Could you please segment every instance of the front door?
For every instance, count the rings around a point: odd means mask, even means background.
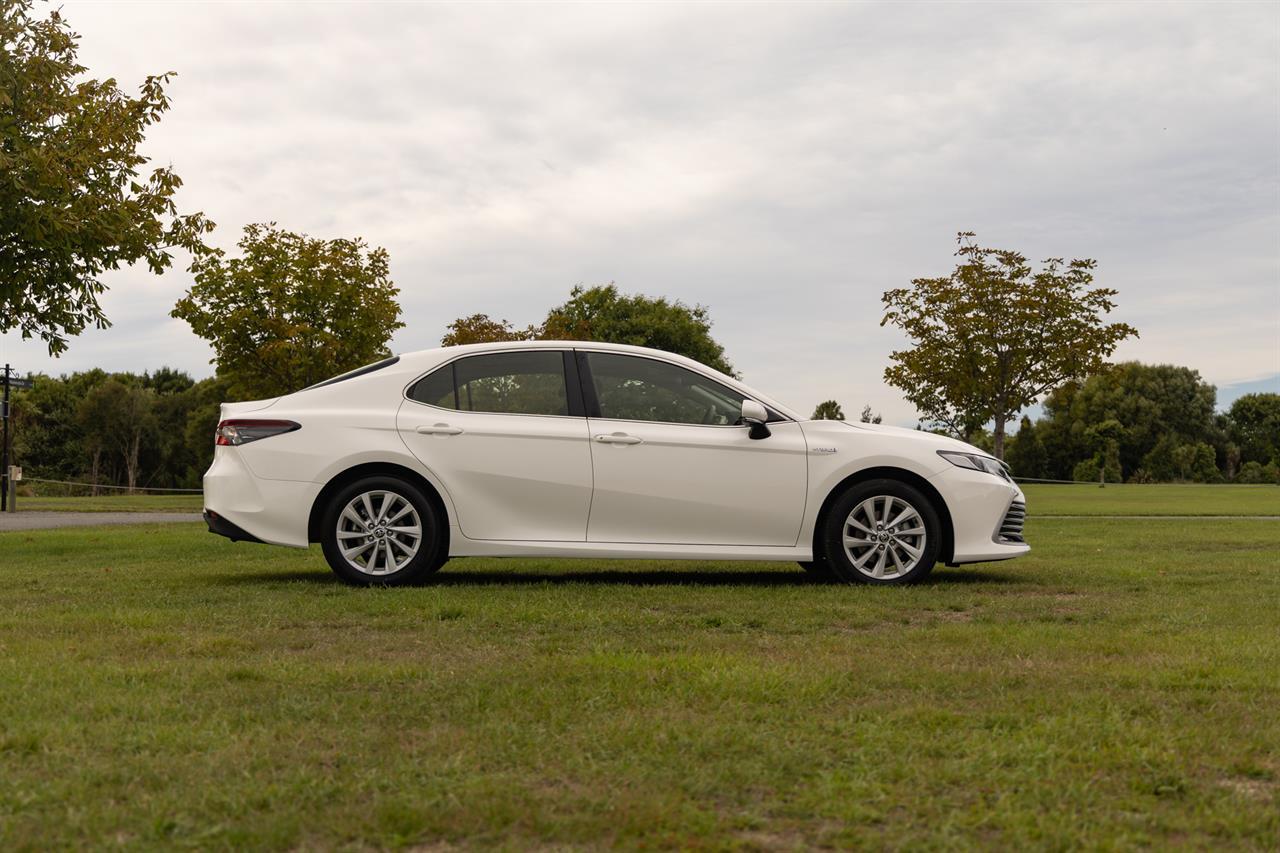
[[[594,542],[775,546],[792,546],[797,542],[807,491],[807,446],[799,424],[783,420],[769,424],[770,438],[750,440],[747,426],[737,424],[744,396],[709,377],[659,359],[605,352],[586,352],[583,359],[601,416],[588,419],[595,483],[586,538]]]
[[[471,540],[584,541],[592,490],[592,464],[586,418],[582,417],[573,362],[573,394],[566,380],[566,359],[573,355],[560,350],[523,350],[466,356],[442,367],[417,382],[398,412],[397,428],[414,455],[442,480],[454,504],[462,534]]]

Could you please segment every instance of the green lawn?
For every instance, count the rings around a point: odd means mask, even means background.
[[[1280,516],[1280,487],[1272,485],[1204,485],[1200,484],[1108,485],[1104,488],[1093,485],[1025,484],[1021,486],[1027,496],[1028,514],[1063,515],[1263,515]]]
[[[200,512],[202,508],[202,494],[131,495],[125,494],[112,495],[61,497],[19,497],[17,503],[18,511],[57,511],[102,512],[141,511],[150,512]]]
[[[787,849],[818,845],[951,848],[1188,847],[1275,849],[1280,835],[1280,523],[1036,519],[1027,528],[1035,551],[1015,563],[937,572],[925,587],[880,589],[814,585],[792,565],[463,560],[448,564],[433,587],[360,591],[335,584],[318,554],[223,541],[194,524],[0,533],[0,849],[115,846],[284,849],[423,845]]]

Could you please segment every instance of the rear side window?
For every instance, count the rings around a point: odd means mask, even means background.
[[[411,399],[442,408],[504,414],[568,415],[568,407],[563,354],[558,351],[531,351],[477,355],[460,359],[433,372],[415,384],[408,393]]]
[[[448,409],[457,409],[456,391],[453,376],[453,365],[449,364],[439,369],[418,381],[410,390],[409,394],[410,398],[422,403]]]

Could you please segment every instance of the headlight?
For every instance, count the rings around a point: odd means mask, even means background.
[[[990,474],[1005,480],[1011,480],[1003,464],[994,458],[978,454],[950,451],[937,451],[939,456],[957,466]]]

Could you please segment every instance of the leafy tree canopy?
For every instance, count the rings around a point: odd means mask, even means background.
[[[886,311],[881,322],[901,328],[911,340],[912,348],[893,352],[884,376],[925,416],[965,438],[994,420],[994,454],[1002,458],[1006,423],[1042,395],[1065,382],[1097,372],[1120,342],[1138,332],[1124,323],[1105,323],[1102,317],[1115,307],[1113,289],[1092,287],[1094,260],[1047,259],[1036,272],[1018,252],[980,247],[970,231],[958,234],[957,266],[948,277],[914,279],[911,287],[889,290],[882,296]]]
[[[540,330],[532,326],[517,330],[508,320],[495,320],[484,314],[474,314],[457,320],[449,324],[447,332],[441,342],[442,346],[453,346],[480,343],[516,341],[537,339],[540,335]]]
[[[586,288],[574,287],[567,302],[551,309],[542,325],[517,328],[506,320],[495,320],[483,313],[453,320],[441,342],[445,346],[475,343],[526,340],[575,340],[608,342],[649,347],[686,356],[729,375],[736,375],[721,346],[710,334],[711,322],[708,309],[702,305],[689,306],[678,300],[621,294],[614,284]]]
[[[818,404],[815,408],[811,417],[814,420],[833,420],[844,421],[846,418],[839,403],[834,400],[827,400]]]
[[[710,334],[711,322],[708,309],[701,305],[689,306],[679,300],[671,301],[663,297],[654,298],[638,294],[622,295],[614,284],[588,288],[576,286],[564,304],[551,309],[538,336],[543,339],[596,341],[643,346],[683,355],[729,375],[736,375],[721,346]]]
[[[1241,460],[1246,463],[1257,462],[1262,465],[1273,462],[1280,465],[1280,394],[1270,393],[1255,393],[1242,396],[1233,403],[1228,412],[1228,428],[1231,439],[1240,449]]]
[[[1101,425],[1108,422],[1109,437],[1117,442],[1118,462],[1126,478],[1142,467],[1162,480],[1176,473],[1170,463],[1157,472],[1150,471],[1150,460],[1143,461],[1163,438],[1173,444],[1222,443],[1214,418],[1216,389],[1202,380],[1198,372],[1188,367],[1127,362],[1114,365],[1080,383],[1069,383],[1049,394],[1045,401],[1046,418],[1036,427],[1060,476],[1064,476],[1072,464],[1099,450],[1095,440]]]
[[[214,227],[201,213],[179,215],[173,197],[182,182],[171,167],[157,168],[143,175],[148,159],[137,152],[148,127],[158,122],[171,105],[165,91],[172,74],[146,77],[136,98],[125,94],[113,79],[89,79],[77,59],[78,39],[55,9],[44,19],[32,16],[32,0],[0,1],[0,333],[18,329],[24,338],[42,339],[53,356],[67,350],[67,339],[88,327],[110,325],[99,303],[103,272],[142,261],[156,274],[172,265],[171,248],[203,252],[202,236]]]
[[[237,397],[269,397],[288,393],[387,356],[387,343],[394,331],[403,326],[396,297],[399,291],[389,278],[387,251],[370,247],[361,239],[322,240],[279,229],[274,223],[249,225],[238,244],[241,256],[228,258],[219,250],[199,259],[191,266],[196,281],[171,314],[188,322],[195,333],[212,344],[219,374],[230,380]]]

